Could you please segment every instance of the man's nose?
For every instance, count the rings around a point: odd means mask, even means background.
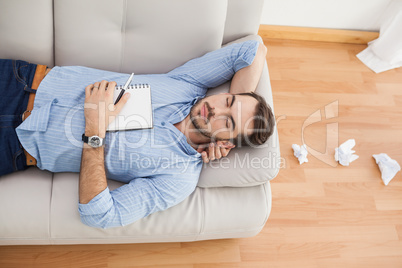
[[[211,107],[210,113],[212,118],[213,115],[217,120],[217,117],[220,117],[228,114],[230,110],[230,108],[228,107],[219,107],[215,106],[217,107]]]
[[[215,116],[215,108],[211,107],[209,111],[208,112],[208,119],[209,119],[214,116]]]

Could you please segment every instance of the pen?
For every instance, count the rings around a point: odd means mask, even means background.
[[[125,92],[130,84],[133,78],[134,74],[135,73],[132,73],[127,81],[124,86],[117,98],[114,104],[115,105],[119,102]]]

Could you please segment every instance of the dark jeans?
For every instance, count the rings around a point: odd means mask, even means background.
[[[25,61],[5,60],[0,60],[0,176],[3,175],[20,170],[23,170],[27,168],[25,155],[16,133],[15,128],[22,123],[22,116],[27,107],[30,92],[36,92],[31,87],[34,77],[36,69],[36,64],[31,64]]]

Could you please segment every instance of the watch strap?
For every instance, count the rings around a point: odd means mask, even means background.
[[[82,140],[84,143],[88,143],[89,139],[90,138],[84,135],[86,134],[82,134]]]

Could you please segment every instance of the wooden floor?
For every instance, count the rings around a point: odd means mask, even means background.
[[[268,62],[272,82],[275,110],[277,116],[281,150],[284,161],[284,167],[272,182],[273,205],[271,214],[265,227],[259,235],[254,238],[183,243],[118,245],[40,246],[0,247],[0,267],[159,267],[163,268],[268,267],[312,267],[339,268],[356,267],[391,268],[402,267],[402,171],[385,187],[372,155],[384,152],[402,164],[402,68],[375,75],[354,56],[367,46],[363,45],[277,40],[264,40],[268,48]],[[361,157],[348,167],[337,166],[333,160],[334,146],[351,138],[356,140],[355,151]],[[293,143],[302,144],[302,136],[307,145],[316,152],[317,158],[310,155],[308,164],[299,165],[290,148]]]

